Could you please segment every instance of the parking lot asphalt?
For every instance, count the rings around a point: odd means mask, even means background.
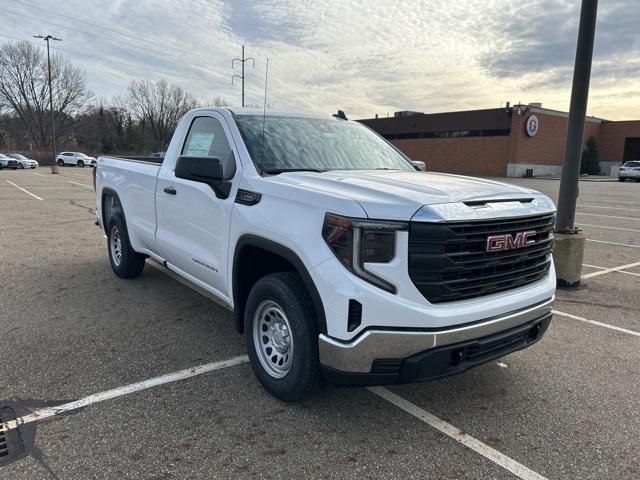
[[[0,407],[9,406],[19,418],[116,388],[115,397],[77,408],[19,426],[26,456],[0,468],[0,479],[133,478],[137,479],[280,478],[310,478],[569,479],[640,479],[640,348],[640,183],[581,182],[577,219],[587,238],[582,287],[558,291],[554,320],[541,343],[451,378],[423,384],[393,386],[383,390],[326,386],[303,403],[285,405],[263,391],[244,358],[244,339],[234,331],[231,313],[159,269],[148,266],[141,277],[124,282],[111,273],[103,233],[96,225],[90,169],[65,167],[55,176],[45,166],[34,171],[0,171],[0,339]],[[149,387],[149,378],[239,357],[236,365]],[[556,200],[559,181],[535,179],[506,179],[510,182],[542,191]],[[118,388],[133,384],[140,386],[136,393]]]

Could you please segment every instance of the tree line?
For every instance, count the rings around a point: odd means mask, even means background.
[[[138,80],[130,82],[126,93],[107,100],[98,98],[89,90],[85,73],[61,55],[54,53],[51,57],[52,94],[57,150],[76,150],[91,154],[144,154],[166,150],[180,117],[190,109],[200,106],[229,106],[227,102],[219,96],[209,102],[201,102],[182,88],[163,80]],[[0,151],[23,152],[45,163],[51,162],[51,114],[49,108],[48,74],[46,53],[30,42],[6,42],[0,46]]]

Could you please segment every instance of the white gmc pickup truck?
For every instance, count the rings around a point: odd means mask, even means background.
[[[308,395],[322,378],[336,384],[367,385],[422,381],[454,374],[533,344],[541,338],[549,325],[556,283],[551,253],[555,206],[549,198],[535,191],[491,181],[420,171],[405,155],[365,126],[340,118],[268,113],[253,109],[194,109],[181,119],[164,159],[99,157],[95,174],[97,218],[106,233],[109,258],[114,272],[123,279],[139,276],[148,257],[213,295],[234,312],[236,329],[245,335],[248,354],[257,378],[270,393],[284,401],[296,401]]]

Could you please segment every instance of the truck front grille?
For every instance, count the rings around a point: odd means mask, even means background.
[[[447,223],[431,223],[411,222],[409,237],[409,274],[413,283],[429,302],[438,303],[473,298],[512,289],[538,281],[548,274],[551,262],[550,255],[553,243],[554,214],[497,220]],[[487,238],[494,235],[514,235],[527,231],[535,231],[534,243],[515,249],[493,252],[486,252]]]

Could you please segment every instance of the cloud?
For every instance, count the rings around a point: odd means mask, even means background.
[[[505,101],[541,101],[551,108],[568,108],[579,12],[576,0],[472,0],[457,3],[446,0],[353,1],[333,0],[149,0],[100,2],[96,0],[5,0],[0,12],[4,35],[31,40],[31,34],[49,32],[63,37],[63,54],[86,71],[92,91],[102,98],[124,92],[130,79],[165,77],[203,100],[219,96],[239,104],[239,85],[232,85],[231,59],[240,56],[240,46],[246,45],[246,55],[256,59],[255,69],[247,64],[246,74],[247,102],[262,105],[266,57],[270,60],[268,102],[278,108],[332,112],[341,107],[353,118],[402,110],[438,111],[494,107]],[[632,92],[637,92],[640,64],[636,58],[640,45],[640,11],[635,0],[613,0],[600,6],[594,59],[590,110],[592,114],[617,118],[634,116],[640,109],[640,98]]]
[[[519,4],[510,3],[492,22],[491,27],[495,32],[491,41],[491,49],[481,56],[481,64],[490,75],[498,77],[520,77],[533,73],[546,73],[548,83],[563,82],[572,77],[576,48],[580,10],[579,1],[561,2],[553,0],[540,0]],[[614,4],[603,4],[598,13],[594,51],[594,76],[624,77],[637,71],[637,64],[630,69],[623,64],[635,57],[640,47],[640,10],[636,0],[620,0]],[[614,66],[606,61],[614,57],[624,63]]]

